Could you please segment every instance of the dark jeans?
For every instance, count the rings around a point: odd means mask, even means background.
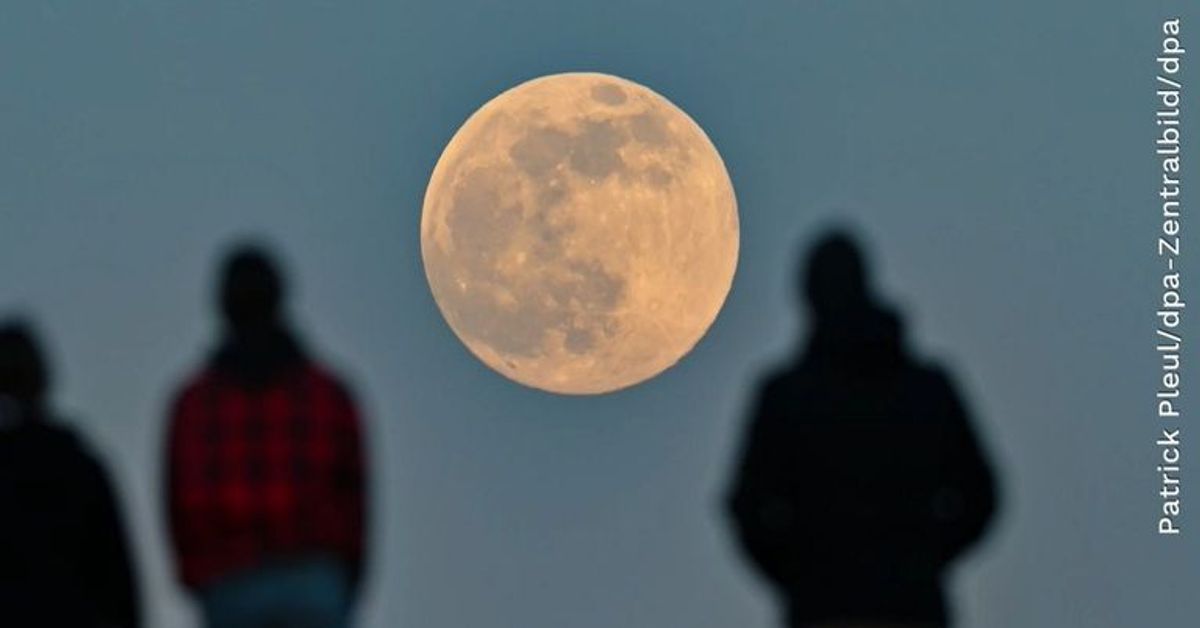
[[[202,592],[201,600],[209,628],[346,628],[349,611],[349,594],[346,570],[341,563],[331,558],[313,557],[282,561],[233,575],[212,585]]]

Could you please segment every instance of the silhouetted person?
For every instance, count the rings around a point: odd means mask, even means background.
[[[730,500],[733,518],[744,552],[784,600],[790,627],[941,627],[949,624],[942,580],[948,565],[981,536],[995,508],[993,479],[962,402],[945,372],[916,360],[906,349],[900,319],[873,296],[862,255],[848,235],[835,231],[814,247],[801,281],[814,323],[805,349],[791,365],[769,376],[759,392]]]
[[[234,250],[224,263],[217,300],[224,333],[211,357],[185,385],[173,404],[168,442],[168,497],[170,522],[179,575],[184,585],[198,596],[209,626],[216,628],[338,628],[346,625],[363,574],[365,486],[360,420],[351,395],[331,372],[311,357],[288,326],[283,310],[286,291],[283,277],[269,255],[258,247],[244,246]]]
[[[21,322],[0,324],[0,625],[15,628],[36,627],[135,628],[141,625],[134,570],[129,554],[124,527],[107,473],[78,437],[54,419],[47,400],[52,379],[43,354],[31,330]]]

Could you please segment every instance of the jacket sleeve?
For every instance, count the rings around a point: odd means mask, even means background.
[[[967,409],[956,389],[944,373],[936,376],[938,408],[944,427],[944,467],[941,473],[942,481],[932,503],[933,538],[939,539],[941,559],[946,562],[951,561],[982,538],[997,508],[998,494],[996,479],[984,450],[975,432]]]
[[[753,407],[750,424],[743,439],[734,482],[727,496],[726,505],[740,548],[768,581],[777,586],[785,584],[789,579],[789,558],[793,552],[791,547],[796,541],[796,519],[798,514],[787,496],[788,492],[778,485],[777,458],[781,444],[774,431],[781,417],[777,396],[769,384],[760,391]]]
[[[166,480],[163,486],[163,502],[166,506],[165,515],[176,566],[181,581],[184,581],[184,562],[186,543],[186,518],[182,510],[183,496],[186,489],[182,484],[182,475],[179,468],[183,461],[183,434],[181,426],[186,414],[191,411],[189,400],[186,395],[181,395],[171,406],[167,419],[167,435],[161,464],[163,469],[162,477]]]
[[[351,588],[353,594],[357,595],[364,577],[365,565],[368,507],[368,481],[366,469],[367,465],[363,434],[364,428],[358,406],[352,395],[345,388],[339,388],[340,436],[338,440],[338,485],[344,508],[346,536],[344,549],[350,570]]]

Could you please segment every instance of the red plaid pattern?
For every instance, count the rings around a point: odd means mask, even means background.
[[[357,581],[362,566],[365,485],[360,423],[353,399],[337,379],[314,364],[294,369],[269,386],[250,389],[209,368],[184,387],[173,407],[168,447],[168,498],[170,523],[180,576],[185,585],[196,590],[238,569],[253,567],[271,559],[314,553],[330,553],[345,558]]]

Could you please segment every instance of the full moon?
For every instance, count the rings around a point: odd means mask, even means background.
[[[599,394],[631,386],[661,374],[690,352],[713,323],[731,287],[738,256],[739,224],[734,190],[721,157],[702,129],[683,111],[650,89],[622,78],[596,73],[568,73],[536,78],[498,95],[473,114],[449,142],[433,171],[424,200],[421,225],[422,258],[434,299],[456,336],[486,365],[518,383],[561,394]]]

